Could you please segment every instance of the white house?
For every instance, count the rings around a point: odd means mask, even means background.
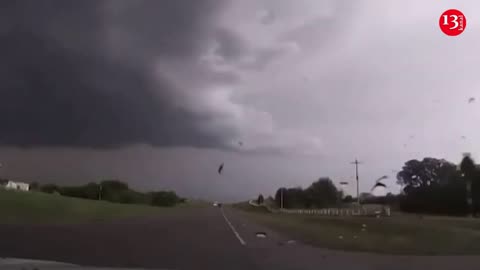
[[[29,184],[20,182],[16,182],[9,180],[8,181],[5,186],[5,189],[16,190],[25,191],[29,191]]]

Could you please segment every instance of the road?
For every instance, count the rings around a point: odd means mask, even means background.
[[[169,269],[270,269],[286,270],[295,269],[354,269],[358,270],[369,269],[416,269],[435,268],[435,270],[450,269],[474,269],[480,265],[480,257],[444,257],[384,256],[360,253],[353,253],[315,248],[299,243],[288,243],[289,239],[251,222],[239,211],[226,207],[222,209],[213,207],[182,209],[177,212],[156,217],[118,221],[111,223],[64,225],[0,225],[0,257],[7,257],[37,259],[57,261],[89,266]],[[255,234],[260,231],[268,233],[266,238],[258,238]]]

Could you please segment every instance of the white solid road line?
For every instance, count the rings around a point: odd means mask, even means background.
[[[234,234],[237,238],[241,244],[245,246],[246,244],[246,243],[241,237],[232,224],[226,216],[223,210],[223,208],[221,208],[221,212],[226,222],[229,226]]]

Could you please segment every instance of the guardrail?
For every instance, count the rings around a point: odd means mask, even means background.
[[[370,205],[357,207],[347,208],[333,208],[311,209],[274,209],[264,204],[260,205],[250,199],[249,204],[256,207],[265,207],[269,211],[273,213],[296,214],[311,215],[334,216],[374,216],[378,217],[383,216],[390,216],[391,212],[390,207],[386,206],[376,205]]]
[[[379,209],[371,209],[364,207],[359,207],[357,208],[335,208],[313,209],[279,209],[278,211],[282,213],[291,214],[319,215],[328,216],[379,216],[377,217],[384,216],[390,216],[390,207],[383,207]]]

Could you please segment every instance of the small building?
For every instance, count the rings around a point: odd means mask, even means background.
[[[12,180],[8,180],[6,181],[2,181],[1,186],[8,190],[14,190],[25,191],[29,191],[29,184],[27,183],[11,181]]]

